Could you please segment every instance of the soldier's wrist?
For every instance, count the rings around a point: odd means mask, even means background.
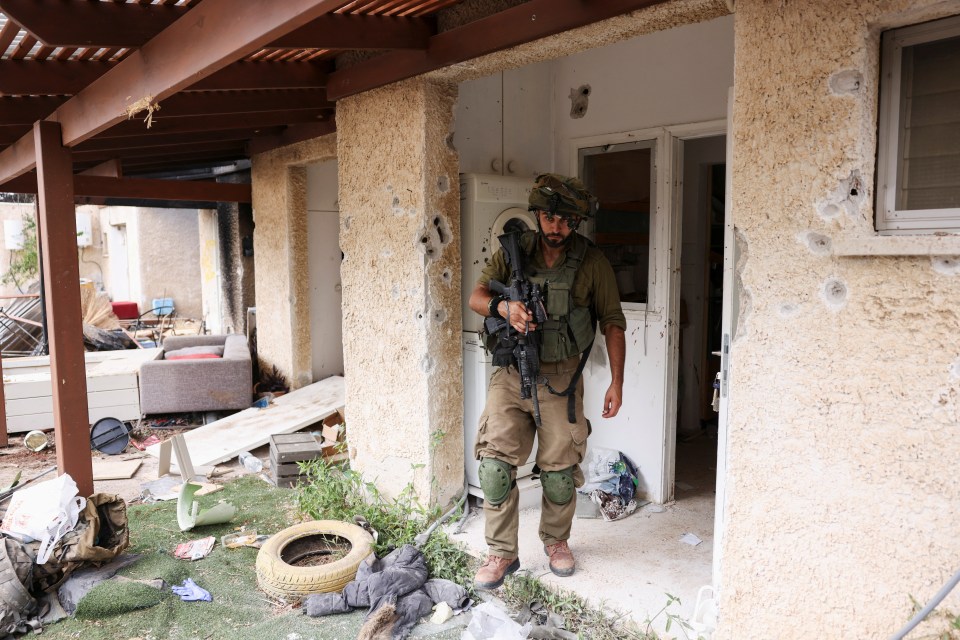
[[[488,315],[492,317],[503,318],[498,308],[500,303],[504,300],[503,296],[499,295],[494,295],[488,303]]]

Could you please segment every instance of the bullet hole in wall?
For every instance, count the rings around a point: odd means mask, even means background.
[[[831,252],[832,241],[830,237],[813,231],[809,231],[802,235],[802,241],[813,254],[818,255],[829,255]]]
[[[831,278],[826,281],[821,290],[821,295],[828,307],[836,310],[846,305],[848,294],[848,289],[846,284],[842,281],[836,278]]]
[[[833,74],[830,78],[828,84],[832,92],[839,95],[853,94],[858,93],[862,85],[863,79],[862,74],[857,70],[853,69],[846,69]]]
[[[445,193],[450,189],[450,183],[449,179],[446,175],[442,175],[438,177],[437,185],[438,183],[438,189],[441,193]]]
[[[569,96],[571,103],[570,117],[574,119],[578,119],[585,116],[588,106],[591,89],[590,85],[585,84],[575,89],[571,89]]]
[[[940,274],[950,276],[955,276],[960,275],[960,256],[933,256],[931,259],[931,265],[934,271]]]

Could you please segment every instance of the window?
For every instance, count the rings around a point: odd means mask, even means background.
[[[960,16],[888,31],[882,35],[878,160],[877,169],[877,229],[886,233],[932,233],[937,231],[960,232]]]
[[[641,307],[649,302],[648,291],[650,278],[652,214],[655,210],[655,142],[651,140],[580,149],[579,155],[582,177],[586,187],[599,201],[599,209],[593,224],[593,240],[610,261],[614,269],[621,300],[628,309],[630,302]]]

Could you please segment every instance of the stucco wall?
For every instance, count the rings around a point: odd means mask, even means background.
[[[723,537],[720,640],[765,637],[794,638],[886,638],[911,616],[910,595],[925,603],[956,569],[960,552],[960,477],[954,469],[960,450],[956,429],[960,416],[960,275],[939,257],[835,257],[831,250],[841,239],[872,234],[880,29],[960,12],[958,2],[829,0],[785,1],[737,0],[732,213],[744,244],[742,316],[734,348],[730,408],[727,527]],[[858,87],[831,89],[831,78],[850,69],[863,77]],[[960,594],[953,594],[945,608],[960,612]]]
[[[422,499],[444,504],[463,484],[462,423],[459,190],[456,153],[450,145],[455,86],[412,80],[339,101],[337,112],[342,263],[344,356],[352,465],[377,481],[383,491],[396,494],[410,481]]]
[[[198,210],[191,209],[138,208],[139,265],[132,267],[140,270],[141,299],[139,300],[141,312],[151,309],[152,300],[162,298],[173,298],[177,316],[198,319],[202,317]]]
[[[312,382],[309,310],[309,279],[307,261],[307,228],[306,167],[308,163],[337,158],[336,135],[329,135],[256,155],[252,159],[252,184],[254,228],[254,258],[257,317],[257,350],[262,371],[275,365],[287,378],[292,388],[298,388]]]

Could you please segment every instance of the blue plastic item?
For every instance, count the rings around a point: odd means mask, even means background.
[[[157,315],[168,315],[172,313],[174,309],[173,298],[157,298],[152,300],[152,306],[153,312]]]

